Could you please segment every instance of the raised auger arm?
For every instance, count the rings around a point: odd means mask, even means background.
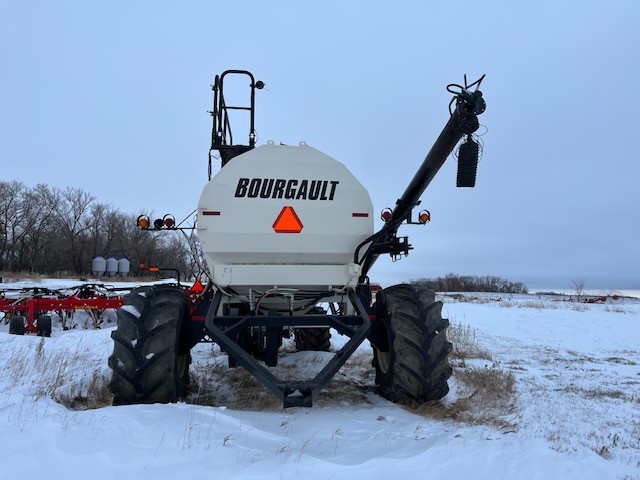
[[[468,86],[465,78],[465,85],[449,84],[447,90],[455,95],[450,104],[450,110],[455,102],[455,106],[447,123],[403,194],[397,201],[394,209],[382,228],[359,245],[355,251],[354,262],[362,265],[359,283],[364,283],[370,269],[380,254],[388,253],[393,256],[406,255],[412,247],[408,242],[408,237],[396,237],[400,225],[406,221],[410,222],[413,208],[419,204],[420,197],[442,166],[461,138],[466,135],[466,140],[460,147],[458,158],[457,187],[474,187],[475,183],[479,147],[470,135],[480,127],[477,117],[485,111],[486,105],[479,87],[485,75]],[[361,249],[366,246],[364,254],[360,255]],[[475,85],[475,91],[471,90]]]

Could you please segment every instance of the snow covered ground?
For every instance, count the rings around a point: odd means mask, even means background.
[[[55,328],[51,338],[9,335],[5,324],[0,321],[0,446],[0,478],[31,479],[47,476],[69,479],[270,478],[341,479],[394,477],[448,479],[640,479],[640,299],[624,299],[591,305],[564,301],[558,297],[480,294],[461,299],[445,298],[444,314],[452,321],[451,336],[459,339],[467,354],[452,360],[455,370],[451,392],[442,407],[414,408],[390,403],[375,394],[368,346],[362,346],[311,409],[283,409],[267,394],[257,393],[253,382],[239,370],[226,370],[226,357],[206,343],[195,347],[193,369],[196,383],[188,403],[110,407],[105,385],[110,375],[106,362],[112,348],[110,333],[115,324],[105,322],[102,330],[84,329],[85,322],[77,320],[77,328],[67,331]],[[497,372],[515,380],[515,394],[486,399],[479,387],[475,390],[463,381],[465,373]],[[282,375],[314,369],[331,354],[289,351],[277,367]],[[345,341],[334,334],[335,345]]]

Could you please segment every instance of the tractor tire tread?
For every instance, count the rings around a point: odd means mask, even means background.
[[[331,336],[330,329],[327,327],[313,327],[311,328],[298,328],[295,332],[295,339],[296,351],[329,351],[331,344],[330,340]]]
[[[113,372],[109,386],[114,396],[114,404],[163,403],[174,402],[183,396],[186,391],[186,383],[183,377],[188,377],[188,372],[178,372],[178,352],[180,348],[182,324],[187,314],[187,298],[184,291],[175,287],[157,286],[134,289],[125,297],[124,305],[133,307],[141,315],[137,316],[128,309],[118,309],[118,328],[112,332],[114,347],[113,353],[109,359],[109,365]]]
[[[452,344],[445,339],[448,320],[441,317],[442,303],[435,300],[435,293],[423,287],[403,284],[386,288],[379,293],[378,317],[384,322],[389,338],[389,365],[385,372],[381,367],[378,358],[385,353],[374,350],[374,365],[376,369],[376,383],[384,396],[394,401],[404,397],[419,401],[439,400],[449,392],[447,380],[451,376],[452,370],[448,363],[448,356],[452,349]]]

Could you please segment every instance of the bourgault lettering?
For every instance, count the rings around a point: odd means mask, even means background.
[[[235,193],[235,197],[286,199],[305,200],[333,200],[339,181],[323,180],[310,180],[255,178],[251,179],[247,178],[240,178]]]

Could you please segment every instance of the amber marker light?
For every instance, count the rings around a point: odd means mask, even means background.
[[[138,227],[142,229],[146,229],[149,227],[150,223],[149,217],[145,215],[140,215],[137,219],[137,223]]]
[[[418,216],[419,221],[421,224],[425,224],[429,222],[430,220],[430,212],[426,210],[422,211],[421,211]]]

